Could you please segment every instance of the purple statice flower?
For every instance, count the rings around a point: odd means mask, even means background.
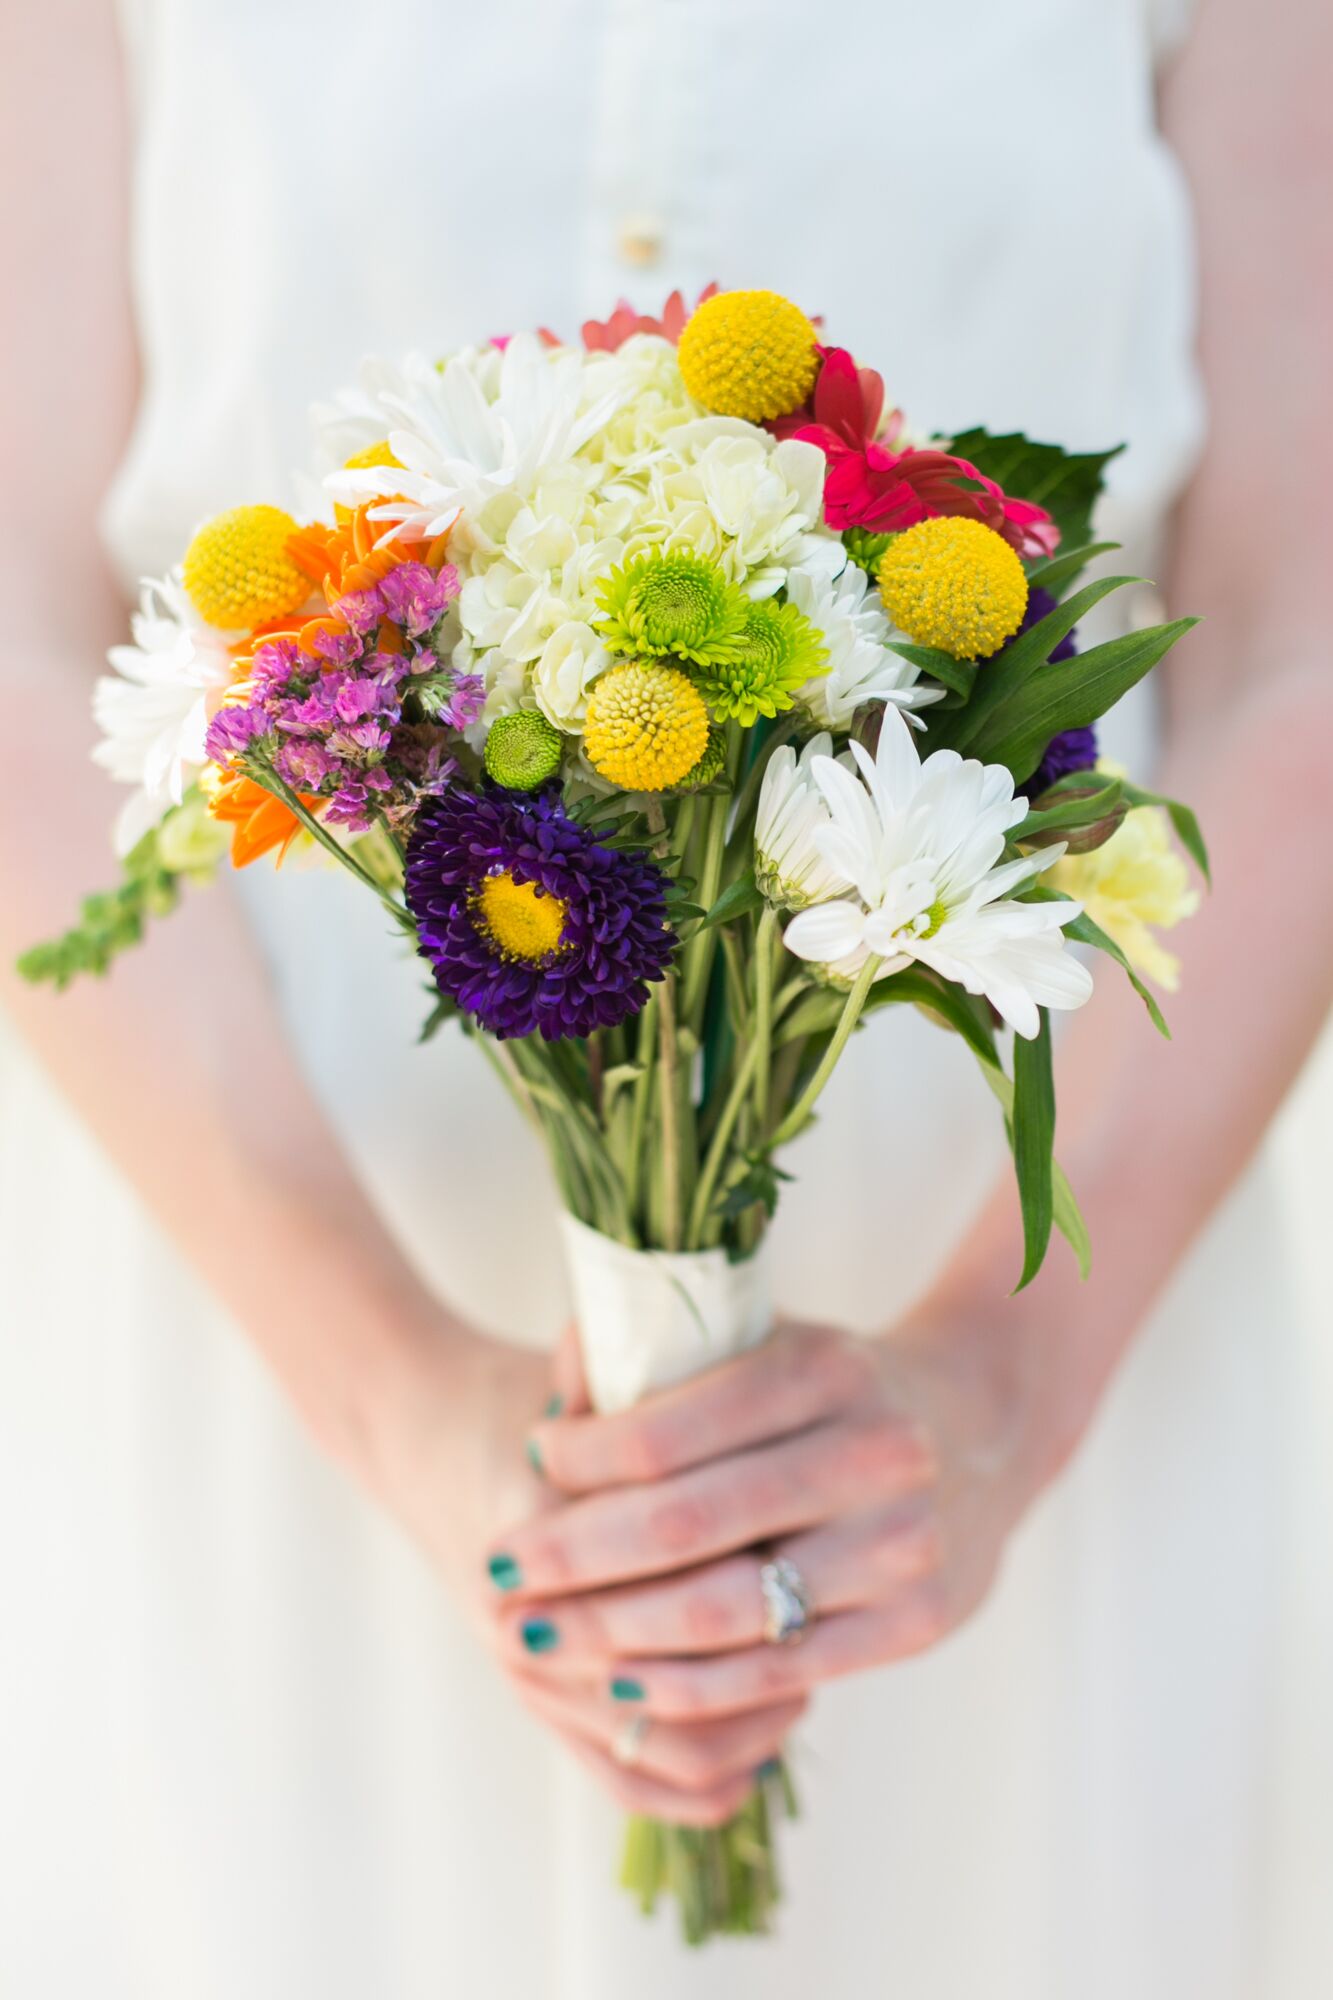
[[[386,616],[410,638],[419,639],[435,628],[451,600],[458,595],[461,585],[457,569],[446,563],[438,572],[421,563],[406,562],[389,571],[379,582],[378,593]]]
[[[406,897],[417,926],[420,952],[431,962],[438,988],[500,1039],[539,1033],[547,1040],[583,1037],[639,1012],[648,997],[645,982],[663,978],[677,939],[667,924],[664,875],[648,861],[605,847],[565,813],[556,794],[469,793],[451,789],[421,805],[407,851]]]
[[[365,588],[346,592],[336,600],[336,614],[338,618],[363,640],[376,630],[385,615],[384,606],[377,584]]]
[[[440,713],[440,721],[460,732],[468,728],[480,718],[486,702],[486,690],[484,678],[481,674],[455,673],[452,693]]]
[[[266,706],[259,700],[253,700],[243,705],[225,706],[217,711],[208,725],[205,744],[207,756],[221,765],[237,757],[244,755],[256,739],[268,733],[272,726]]]
[[[1095,729],[1090,726],[1071,729],[1057,734],[1048,745],[1042,759],[1026,789],[1031,797],[1038,796],[1062,777],[1094,767],[1098,756],[1098,744]]]

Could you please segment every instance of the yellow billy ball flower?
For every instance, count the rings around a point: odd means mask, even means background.
[[[588,701],[585,735],[585,751],[594,768],[612,783],[630,791],[657,792],[679,783],[698,763],[709,742],[709,717],[704,701],[689,677],[678,668],[656,660],[626,662],[610,669],[594,682]]]
[[[958,659],[987,659],[1017,633],[1027,608],[1028,584],[1019,557],[1000,535],[979,521],[963,517],[936,517],[921,522],[891,540],[880,561],[878,577],[882,598],[895,624],[916,643],[941,650]]]
[[[310,593],[310,583],[288,554],[288,539],[299,531],[297,522],[283,510],[264,504],[236,508],[212,518],[195,533],[183,560],[183,585],[194,607],[207,623],[226,629],[247,629],[297,610]]]
[[[567,908],[560,898],[547,894],[534,884],[517,882],[509,870],[485,877],[473,895],[473,918],[502,957],[533,963],[548,959],[561,948]]]
[[[343,470],[354,470],[386,467],[401,469],[401,463],[392,450],[389,441],[385,438],[372,443],[353,454],[343,462]],[[352,510],[339,503],[335,503],[335,519],[345,526],[352,518]]]
[[[717,294],[699,307],[684,327],[677,349],[681,376],[690,394],[712,412],[758,423],[790,413],[807,399],[817,372],[816,331],[801,309],[778,294],[763,290],[741,290]]]

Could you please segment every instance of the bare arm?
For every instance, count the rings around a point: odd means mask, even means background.
[[[1259,13],[1244,0],[1204,0],[1195,34],[1168,84],[1164,124],[1192,182],[1201,254],[1202,358],[1210,410],[1210,444],[1177,518],[1170,598],[1206,618],[1167,666],[1169,738],[1162,786],[1195,804],[1211,845],[1216,888],[1180,935],[1184,981],[1168,1007],[1173,1043],[1152,1034],[1137,1002],[1105,968],[1096,1000],[1077,1021],[1063,1052],[1061,1147],[1091,1227],[1099,1268],[1084,1288],[1057,1255],[1031,1299],[1005,1308],[1014,1323],[1037,1318],[1037,1366],[1057,1381],[1056,1353],[1071,1371],[1059,1384],[1058,1452],[1076,1441],[1108,1376],[1171,1270],[1246,1163],[1308,1053],[1333,998],[1333,699],[1324,581],[1328,562],[1323,470],[1333,446],[1333,395],[1326,354],[1333,309],[1333,149],[1322,82],[1333,59],[1333,17],[1298,0]],[[944,1289],[953,1302],[996,1280],[1012,1261],[1012,1204],[1001,1199]]]
[[[0,555],[7,642],[2,665],[12,726],[0,734],[0,951],[7,1003],[54,1076],[178,1243],[261,1346],[321,1438],[345,1459],[369,1453],[367,1383],[411,1374],[418,1344],[429,1341],[437,1366],[459,1335],[413,1278],[356,1185],[285,1044],[256,951],[227,892],[204,892],[104,983],[89,983],[61,997],[26,991],[8,970],[17,952],[70,917],[81,895],[113,874],[107,832],[116,797],[89,767],[91,677],[126,620],[94,529],[98,505],[124,444],[136,391],[136,362],[126,276],[126,120],[109,8],[64,4],[10,11],[11,52],[2,69],[0,262],[19,282],[8,284],[1,431],[7,442]]]

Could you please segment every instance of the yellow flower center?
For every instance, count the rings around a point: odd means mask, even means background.
[[[343,469],[354,470],[387,467],[402,468],[386,437],[362,448],[344,461]],[[339,524],[345,525],[352,520],[352,510],[339,503],[335,503],[335,517]]]
[[[806,400],[817,372],[816,331],[801,309],[778,294],[758,289],[719,293],[699,307],[686,324],[679,341],[678,356],[682,378],[689,393],[709,411],[758,423],[786,414]]]
[[[183,583],[188,596],[201,617],[211,625],[230,630],[249,629],[297,610],[309,595],[310,583],[288,554],[288,539],[298,532],[298,524],[288,513],[271,505],[240,506],[213,518],[196,531],[183,560]]]
[[[594,768],[612,783],[630,791],[657,792],[679,783],[697,765],[709,742],[709,717],[703,698],[685,672],[660,661],[628,661],[609,670],[594,682],[588,703],[585,736],[585,751]]]
[[[940,649],[959,659],[989,658],[1017,632],[1027,607],[1028,585],[1019,557],[1000,535],[979,521],[959,516],[927,519],[891,540],[880,562],[878,577],[882,598],[896,625],[916,643]]]
[[[509,870],[486,877],[474,894],[472,907],[479,927],[503,957],[535,963],[554,955],[561,947],[567,911],[563,901],[530,883],[518,883]]]

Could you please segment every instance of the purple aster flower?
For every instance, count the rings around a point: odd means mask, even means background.
[[[1076,728],[1059,733],[1049,744],[1028,787],[1029,796],[1037,797],[1063,776],[1094,767],[1097,760],[1098,744],[1095,729],[1089,726]]]
[[[449,791],[421,806],[408,848],[405,892],[418,929],[419,950],[432,964],[437,985],[486,1029],[501,1038],[539,1033],[547,1040],[584,1036],[636,1014],[648,999],[645,982],[663,977],[676,941],[666,922],[665,877],[642,858],[600,846],[587,830],[567,816],[554,792],[525,795]]]
[[[1049,593],[1039,587],[1035,587],[1030,590],[1024,618],[1011,644],[1057,607],[1057,600]],[[1059,643],[1048,656],[1048,664],[1056,664],[1074,657],[1077,652],[1077,628],[1073,628]]]

